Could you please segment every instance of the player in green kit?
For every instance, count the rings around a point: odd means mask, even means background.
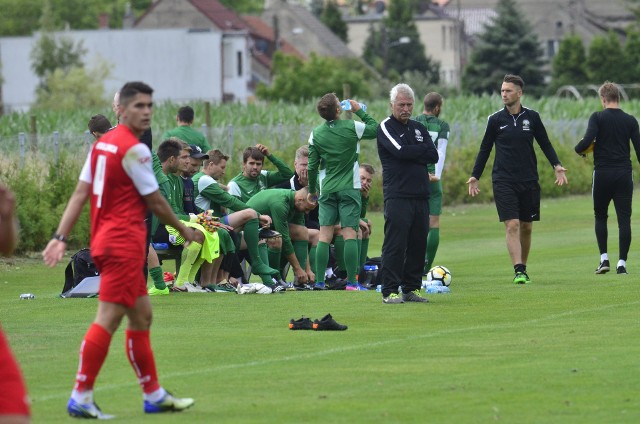
[[[442,209],[442,198],[443,194],[441,177],[444,166],[445,156],[449,137],[450,129],[449,124],[445,121],[439,118],[442,108],[444,99],[439,93],[431,92],[424,97],[424,110],[422,114],[413,119],[423,124],[427,128],[432,139],[438,151],[439,159],[436,164],[429,164],[427,167],[429,174],[431,195],[429,201],[429,230],[427,240],[427,246],[424,269],[425,274],[433,265],[439,244],[440,232],[440,224],[439,220]]]
[[[310,202],[318,198],[319,208],[320,234],[316,254],[316,288],[324,289],[324,275],[329,256],[329,248],[334,232],[334,225],[341,224],[344,241],[344,261],[347,272],[347,291],[367,290],[362,286],[356,283],[356,277],[359,261],[359,253],[357,235],[360,221],[361,203],[359,164],[360,140],[376,138],[378,123],[363,110],[358,102],[350,100],[351,110],[363,121],[340,120],[341,107],[340,102],[335,93],[327,93],[317,103],[317,111],[326,122],[314,129],[309,137],[309,161],[308,165],[309,197]],[[320,161],[323,166],[320,171]]]

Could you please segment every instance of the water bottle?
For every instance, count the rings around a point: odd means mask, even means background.
[[[349,101],[350,100],[344,100],[340,102],[341,108],[346,111],[352,110],[351,109],[351,105]],[[358,102],[358,103],[363,111],[366,112],[367,108],[366,104]]]
[[[446,286],[442,286],[430,285],[426,287],[426,292],[429,293],[450,293],[450,288]]]
[[[35,299],[35,295],[31,293],[23,293],[25,294],[21,294],[20,297],[21,300],[31,300]]]
[[[382,285],[378,284],[376,287],[376,292],[381,293],[382,291]]]

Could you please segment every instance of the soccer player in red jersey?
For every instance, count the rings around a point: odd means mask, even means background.
[[[91,235],[91,252],[101,276],[98,310],[94,321],[88,330],[80,347],[79,364],[76,380],[67,408],[70,415],[81,418],[111,418],[99,409],[93,398],[93,386],[107,355],[112,336],[126,314],[128,321],[125,335],[126,353],[144,393],[144,412],[149,413],[183,410],[193,405],[194,400],[189,398],[177,398],[166,392],[159,383],[149,335],[152,313],[142,269],[146,258],[146,229],[144,220],[148,208],[161,222],[175,227],[189,243],[193,238],[193,232],[179,221],[160,192],[152,168],[152,157],[148,147],[138,141],[139,136],[150,127],[152,112],[152,88],[142,82],[129,82],[120,89],[120,124],[95,143],[83,167],[77,186],[68,203],[57,230],[43,252],[45,264],[53,266],[62,259],[66,246],[66,241],[86,202],[90,199]]]
[[[0,423],[25,424],[30,422],[30,413],[28,397],[25,384],[18,365],[0,328],[0,394]],[[13,252],[17,243],[18,234],[15,213],[15,198],[12,192],[6,187],[0,184],[0,255],[10,256]]]

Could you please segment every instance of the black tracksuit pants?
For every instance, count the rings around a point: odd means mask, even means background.
[[[398,287],[402,285],[402,291],[406,293],[421,288],[427,237],[429,228],[429,212],[428,199],[422,198],[391,198],[384,201],[384,239],[382,249],[382,261],[380,273],[383,297],[387,297],[393,293],[398,293]]]
[[[617,217],[619,232],[619,258],[626,261],[631,241],[631,222],[633,187],[632,171],[628,169],[607,169],[603,170],[595,170],[593,174],[592,196],[594,205],[595,223],[595,232],[600,254],[608,252],[607,245],[608,231],[607,227],[608,209],[610,202],[613,201]]]

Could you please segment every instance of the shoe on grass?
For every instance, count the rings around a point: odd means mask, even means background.
[[[148,290],[148,294],[149,296],[162,295],[169,295],[170,291],[168,287],[166,287],[163,289],[159,289],[154,286],[155,287],[150,287]]]
[[[531,281],[527,273],[525,272],[516,272],[513,282],[515,284],[527,284],[531,283]]]
[[[175,397],[168,392],[167,392],[161,400],[157,402],[152,402],[145,399],[143,407],[145,413],[179,412],[193,406],[195,402],[193,398],[179,398]]]
[[[292,330],[309,330],[313,329],[313,325],[312,321],[308,318],[304,316],[297,320],[291,319],[289,325],[289,329]]]
[[[420,290],[419,289],[417,290],[411,291],[407,293],[403,293],[402,298],[403,302],[411,302],[426,303],[430,301],[426,298],[422,297],[420,294]]]
[[[72,398],[70,398],[67,405],[67,410],[70,416],[75,418],[98,419],[111,419],[115,417],[112,415],[104,414],[100,409],[95,402],[90,403],[86,404],[81,404],[77,402]]]
[[[610,265],[609,260],[604,260],[602,261],[601,261],[598,267],[595,272],[595,274],[604,274],[610,271]]]
[[[325,282],[316,282],[313,287],[313,290],[327,290]]]
[[[363,286],[358,283],[352,284],[353,283],[348,283],[345,288],[346,291],[368,291],[369,289]]]
[[[260,239],[267,239],[281,237],[281,233],[278,232],[267,228],[262,228],[261,230],[260,228],[258,235]]]
[[[616,271],[618,275],[619,274],[628,274],[628,273],[625,266],[618,266]]]
[[[318,321],[318,319],[314,320],[313,325],[313,329],[317,331],[342,331],[347,330],[348,326],[337,323],[332,317],[331,314],[328,314]]]
[[[395,293],[393,293],[386,297],[383,297],[382,301],[386,304],[399,304],[404,303],[404,301],[402,297]]]

